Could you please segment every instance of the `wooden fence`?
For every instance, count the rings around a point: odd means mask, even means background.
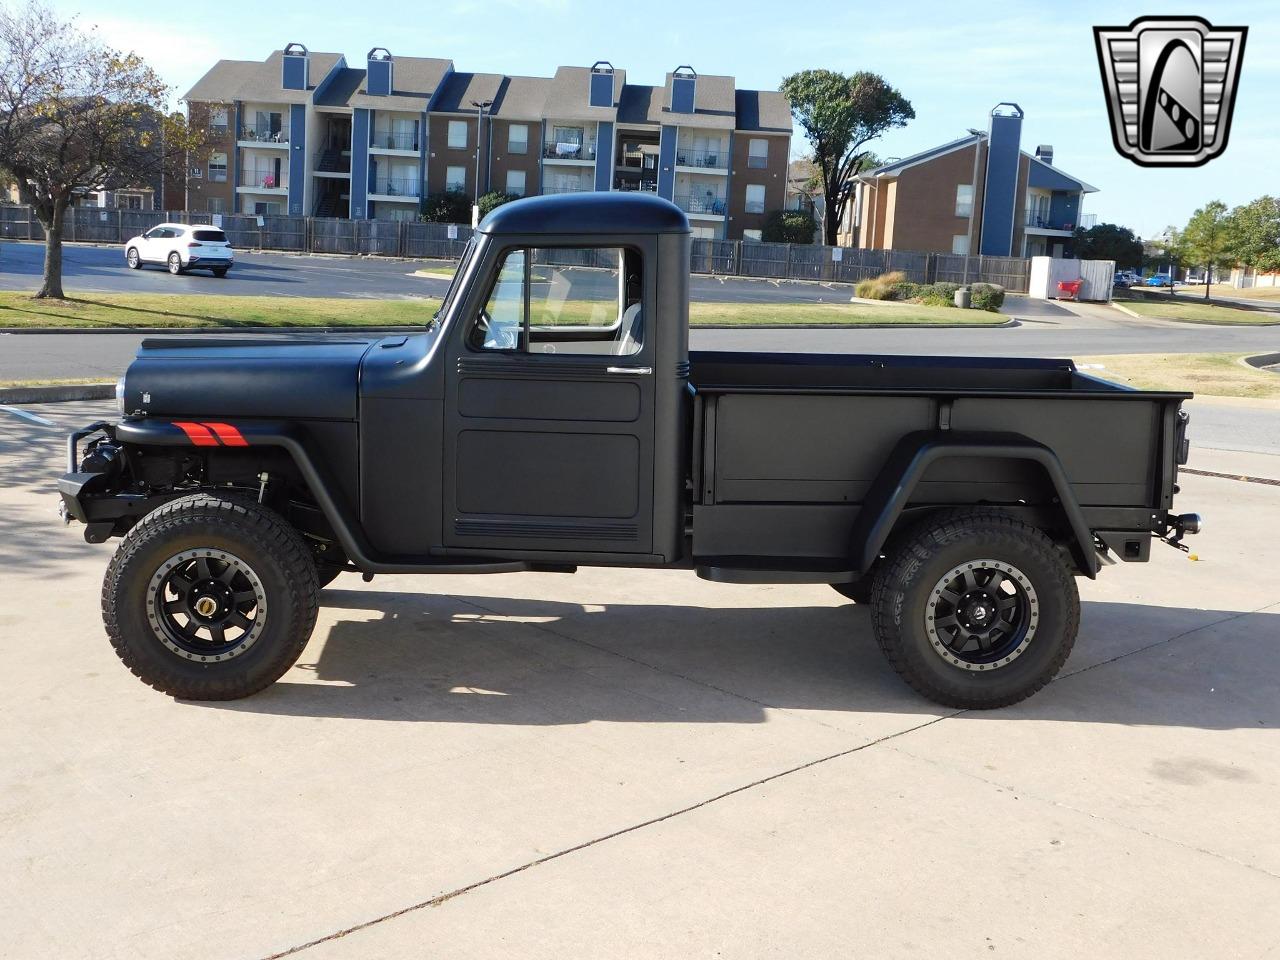
[[[347,255],[400,257],[411,259],[459,259],[473,231],[466,225],[380,220],[358,220],[266,215],[163,212],[76,207],[68,211],[66,241],[120,244],[162,222],[219,224],[236,248]],[[1025,258],[980,256],[725,240],[693,239],[690,271],[696,274],[850,283],[898,270],[913,282],[998,283],[1013,292],[1027,292],[1030,262]],[[44,232],[28,206],[0,204],[0,240],[44,240]]]

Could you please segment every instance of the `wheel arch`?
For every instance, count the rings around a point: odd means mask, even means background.
[[[865,573],[869,571],[899,524],[917,487],[931,466],[943,460],[963,457],[995,461],[1021,461],[1038,465],[1047,481],[1070,532],[1069,547],[1080,570],[1091,579],[1095,578],[1099,567],[1092,535],[1060,461],[1054,452],[1042,444],[1018,433],[970,433],[947,431],[925,431],[906,435],[895,447],[869,489],[851,533],[851,554],[855,568]]]

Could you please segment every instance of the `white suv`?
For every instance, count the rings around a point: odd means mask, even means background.
[[[153,228],[142,235],[131,238],[126,244],[126,262],[131,269],[138,269],[145,263],[165,264],[171,274],[177,275],[188,269],[210,269],[216,277],[224,277],[234,263],[233,251],[224,232],[219,228],[203,225],[164,223]]]

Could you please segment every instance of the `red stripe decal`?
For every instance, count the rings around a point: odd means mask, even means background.
[[[173,422],[174,426],[180,428],[186,435],[189,441],[197,446],[218,446],[218,441],[203,424],[191,422]]]
[[[202,425],[212,431],[225,446],[234,447],[249,446],[248,442],[243,436],[238,429],[231,425],[225,423],[207,422]]]

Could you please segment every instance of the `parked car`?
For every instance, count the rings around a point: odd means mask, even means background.
[[[1168,275],[1156,274],[1143,281],[1143,285],[1151,287],[1168,287],[1170,288],[1174,286],[1174,281]]]
[[[1132,270],[1121,270],[1118,275],[1124,278],[1126,285],[1131,286],[1136,285],[1141,283],[1143,278],[1140,274]]]
[[[218,278],[224,277],[234,264],[233,250],[225,234],[221,229],[212,226],[174,223],[163,223],[126,242],[126,262],[130,269],[140,269],[145,263],[164,264],[171,274],[179,274],[190,269],[209,269]]]
[[[872,626],[890,666],[922,695],[955,709],[993,708],[1021,701],[1048,683],[1070,655],[1081,617],[1076,577],[1095,578],[1106,564],[1148,561],[1154,538],[1176,544],[1200,528],[1198,516],[1171,512],[1188,451],[1186,392],[1137,390],[1088,376],[1068,360],[688,351],[690,224],[678,206],[643,192],[610,192],[528,198],[501,206],[478,225],[438,313],[416,331],[304,341],[146,339],[118,388],[119,416],[78,429],[69,437],[67,474],[57,481],[65,519],[82,522],[89,543],[123,536],[101,591],[105,630],[122,661],[146,683],[177,698],[223,700],[255,694],[285,674],[306,647],[326,585],[341,574],[571,573],[579,566],[686,570],[719,583],[823,583],[872,611]]]
[[[1114,274],[1113,281],[1113,287],[1120,288],[1128,288],[1132,283],[1125,273],[1118,272]]]

